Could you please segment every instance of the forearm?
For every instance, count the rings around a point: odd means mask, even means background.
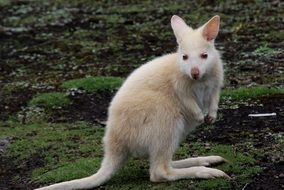
[[[215,88],[213,92],[210,99],[209,110],[209,115],[214,115],[216,116],[218,109],[219,100],[220,96],[220,90],[219,88]]]
[[[190,97],[185,100],[183,100],[183,104],[184,104],[186,114],[190,117],[201,123],[205,122],[204,121],[204,115],[201,109],[197,103],[194,98]]]
[[[220,88],[215,88],[211,96],[210,97],[210,102],[209,106],[208,115],[206,117],[205,121],[207,124],[211,124],[214,123],[217,117],[218,106],[220,94]]]

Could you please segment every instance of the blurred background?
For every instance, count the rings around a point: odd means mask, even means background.
[[[283,2],[279,1],[244,0],[236,1],[211,0],[207,1],[171,1],[167,0],[161,1],[105,1],[79,0],[75,1],[53,0],[49,1],[33,0],[0,0],[0,28],[1,46],[0,85],[16,82],[23,82],[28,86],[35,85],[44,88],[50,86],[56,87],[63,80],[81,77],[86,75],[121,76],[125,77],[134,69],[146,61],[166,53],[174,52],[176,48],[174,36],[170,27],[170,19],[173,14],[180,15],[190,26],[197,27],[218,13],[221,17],[221,30],[216,42],[218,49],[222,52],[227,76],[226,86],[248,85],[252,83],[278,85],[283,83],[283,77],[281,78],[283,55],[281,51],[283,47]],[[269,56],[263,56],[259,54],[269,52]]]
[[[216,41],[217,47],[222,53],[226,72],[226,80],[225,87],[248,86],[262,84],[273,86],[283,85],[283,41],[284,37],[283,2],[277,0],[273,1],[250,0],[232,1],[214,0],[206,1],[117,1],[113,0],[109,1],[77,0],[72,1],[56,0],[47,1],[35,0],[0,0],[0,40],[1,44],[0,53],[0,89],[13,88],[11,97],[6,97],[2,89],[0,93],[1,97],[0,103],[1,117],[7,117],[2,111],[11,113],[19,110],[22,105],[35,94],[56,89],[65,80],[83,77],[88,75],[117,76],[125,77],[132,71],[143,63],[163,54],[174,52],[176,48],[176,43],[170,25],[170,19],[173,14],[181,15],[191,27],[197,27],[201,25],[214,15],[219,14],[221,18],[221,31]]]

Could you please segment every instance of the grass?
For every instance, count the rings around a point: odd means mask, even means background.
[[[94,129],[84,122],[80,122],[73,124],[63,124],[65,123],[52,124],[43,122],[27,124],[23,124],[10,121],[8,124],[0,123],[1,134],[0,138],[7,137],[13,139],[11,144],[8,149],[9,156],[16,158],[21,161],[28,158],[37,153],[41,153],[46,163],[46,167],[52,167],[55,163],[59,164],[79,158],[85,154],[90,153],[89,157],[95,154],[98,156],[102,156],[101,138],[105,129],[100,128]]]
[[[254,51],[255,53],[261,55],[265,54],[268,55],[272,55],[277,53],[279,52],[274,49],[267,46],[269,45],[265,44],[263,45],[262,45],[259,47]]]
[[[123,78],[117,77],[107,77],[100,76],[96,77],[88,77],[79,79],[75,79],[67,81],[62,84],[62,87],[66,89],[70,89],[74,88],[78,89],[82,89],[88,92],[94,92],[106,90],[114,90],[119,88],[122,84],[124,80]]]
[[[7,151],[8,155],[16,159],[18,164],[38,155],[37,161],[42,159],[44,164],[32,171],[32,181],[43,184],[53,183],[87,176],[92,174],[99,168],[103,154],[102,144],[101,142],[104,132],[104,128],[93,128],[83,122],[72,124],[53,124],[45,123],[21,124],[16,122],[12,122],[7,125],[0,124],[1,133],[0,138],[11,138],[12,142]],[[183,180],[174,182],[162,183],[150,183],[148,171],[149,167],[148,160],[132,159],[104,186],[108,189],[186,189],[190,188],[199,189],[213,189],[216,187],[231,188],[233,183],[237,183],[239,188],[249,180],[251,176],[260,171],[259,167],[256,166],[254,158],[250,155],[246,155],[238,151],[235,147],[228,145],[210,144],[209,148],[205,143],[194,142],[189,144],[185,143],[179,148],[174,159],[180,159],[189,157],[192,155],[220,155],[231,161],[216,167],[222,169],[230,175],[235,176],[233,180],[229,181],[225,179],[199,180]]]
[[[32,181],[37,183],[44,184],[54,183],[88,176],[98,170],[103,156],[103,150],[101,141],[104,132],[104,128],[92,128],[83,122],[74,124],[62,123],[53,124],[42,122],[26,124],[21,124],[17,122],[11,122],[9,126],[4,127],[0,124],[1,133],[0,138],[5,137],[11,138],[12,142],[8,149],[8,156],[16,159],[19,164],[37,155],[41,155],[36,159],[42,159],[44,164],[36,168],[32,172]],[[108,189],[194,189],[223,189],[240,188],[251,179],[252,176],[261,171],[252,155],[254,154],[244,154],[236,149],[234,146],[218,144],[213,143],[208,146],[200,142],[193,142],[189,144],[185,142],[178,150],[174,159],[181,159],[196,155],[202,156],[207,155],[220,155],[231,162],[216,166],[234,178],[230,181],[221,178],[206,180],[183,180],[174,182],[160,183],[150,183],[148,173],[149,165],[146,160],[131,159],[105,186]],[[241,100],[279,93],[284,93],[283,88],[255,87],[249,88],[229,89],[222,91],[222,99]],[[55,92],[53,93],[45,93],[37,96],[30,101],[30,105],[37,106],[43,106],[48,108],[52,108],[69,104],[70,100],[62,93]],[[87,89],[98,89],[102,90],[102,88],[92,86],[95,77],[69,81],[72,87]],[[106,80],[95,80],[96,85]]]
[[[36,158],[43,160],[44,165],[36,168],[32,171],[32,181],[37,183],[44,184],[54,183],[89,176],[98,170],[103,156],[103,150],[101,140],[103,136],[104,128],[92,128],[83,122],[72,124],[51,124],[42,122],[23,125],[19,123],[12,123],[7,127],[0,127],[1,131],[1,137],[8,137],[13,139],[8,151],[10,157],[17,158],[18,164],[36,155],[40,154],[40,158]],[[260,172],[261,168],[257,166],[256,162],[252,154],[245,154],[241,152],[234,146],[210,143],[209,146],[201,142],[194,142],[190,143],[184,143],[178,150],[174,159],[183,159],[191,156],[218,155],[222,156],[230,162],[215,167],[227,172],[233,179],[229,181],[221,178],[205,180],[182,180],[174,182],[160,183],[156,184],[149,181],[149,163],[145,160],[132,159],[104,186],[108,189],[170,189],[233,189],[231,188],[241,189],[245,184],[249,182],[252,176]],[[271,94],[283,93],[283,88],[255,87],[249,88],[227,89],[222,92],[222,99],[239,100],[245,100]],[[60,93],[46,93],[35,97],[30,103],[34,105],[52,107],[61,105],[62,99],[59,104],[55,103],[53,99],[57,100],[66,95]],[[80,81],[76,87],[88,84],[83,82],[85,79],[78,79]]]
[[[48,182],[54,182],[52,183],[60,182],[65,179],[70,179],[81,178],[89,175],[94,173],[94,171],[98,170],[99,167],[102,159],[100,157],[97,157],[93,158],[79,158],[77,161],[73,162],[67,162],[62,164],[59,168],[49,171],[44,168],[40,168],[33,171],[32,177],[34,181],[45,183]]]
[[[149,182],[149,177],[148,170],[149,166],[146,160],[131,159],[118,173],[118,174],[105,185],[107,189],[162,189],[182,189],[190,187],[198,189],[214,189],[215,187],[224,188],[231,188],[233,183],[225,179],[199,180],[183,180],[175,182],[161,183],[157,184]],[[251,178],[250,177],[260,171],[260,167],[254,166],[255,161],[251,156],[247,156],[235,150],[234,147],[227,145],[222,145],[212,144],[211,150],[205,149],[205,144],[197,143],[190,144],[184,144],[180,150],[179,148],[177,155],[182,154],[187,154],[182,156],[182,158],[188,158],[188,152],[194,151],[195,154],[204,155],[222,155],[231,162],[217,167],[232,175],[239,176],[233,180],[238,182],[240,187]],[[59,182],[88,176],[94,173],[99,168],[101,160],[101,157],[89,158],[80,159],[74,162],[69,162],[48,172],[37,171],[33,173],[34,180],[41,183]]]
[[[223,189],[228,189],[232,187],[232,182],[222,178],[207,180],[183,180],[175,182],[161,183],[156,184],[149,181],[149,177],[148,170],[149,166],[146,160],[131,159],[118,173],[118,174],[105,185],[107,189],[162,189],[183,189],[191,187],[197,189],[213,189],[217,187]],[[178,151],[177,155],[183,154],[182,158],[188,158],[188,152],[194,152],[194,154],[205,155],[220,155],[230,160],[230,163],[223,164],[217,167],[232,175],[238,176],[233,180],[238,182],[240,187],[251,178],[250,177],[260,171],[260,168],[254,165],[255,161],[253,157],[245,155],[235,150],[233,146],[213,144],[210,150],[206,149],[204,144],[200,143],[193,143],[191,144],[184,144]],[[34,172],[32,176],[37,176],[33,179],[41,183],[59,182],[88,176],[94,173],[99,168],[101,160],[101,157],[96,157],[94,158],[82,158],[73,163],[69,162],[62,166],[48,172]]]
[[[241,188],[243,184],[247,182],[252,176],[261,171],[261,168],[255,165],[255,159],[250,154],[246,155],[239,151],[233,146],[228,145],[216,144],[212,143],[210,144],[206,143],[194,142],[189,144],[183,144],[176,154],[177,159],[181,159],[188,156],[185,155],[189,152],[193,155],[205,156],[214,155],[218,155],[223,157],[229,161],[227,163],[217,166],[217,168],[223,170],[232,177],[233,177],[233,181],[229,181],[221,178],[205,180],[199,181],[196,185],[196,189],[232,189],[234,184],[234,188],[239,189]]]
[[[12,2],[9,0],[0,0],[0,7],[3,7],[8,5]]]
[[[271,88],[271,87],[260,86],[258,87],[241,87],[237,89],[226,89],[222,90],[221,96],[221,100],[223,100],[223,101],[228,99],[233,100],[245,100],[251,98],[255,98],[263,96],[271,95],[276,94],[280,94],[284,93],[284,88],[282,87],[277,88],[275,87]]]
[[[49,92],[51,93],[46,93],[40,94],[34,97],[29,103],[29,105],[34,106],[45,107],[43,108],[51,109],[55,108],[62,107],[69,105],[71,102],[65,94],[60,92]]]

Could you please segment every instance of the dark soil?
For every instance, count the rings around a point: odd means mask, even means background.
[[[5,92],[0,90],[0,121],[6,120],[10,117],[8,116],[12,116],[21,110],[21,108],[27,105],[28,100],[30,100],[33,96],[35,93],[35,91],[32,91],[26,88],[24,88],[24,89],[12,91],[11,94],[5,94],[3,93]]]
[[[223,109],[219,110],[219,114],[221,118],[214,124],[214,128],[207,130],[201,130],[205,126],[200,126],[194,134],[193,139],[207,141],[211,141],[226,144],[234,144],[247,141],[253,141],[256,147],[261,147],[266,146],[272,143],[272,137],[269,133],[275,133],[284,132],[284,94],[279,94],[268,97],[263,97],[257,100],[252,100],[253,106],[249,106],[240,104],[238,109]],[[259,113],[272,113],[274,112],[278,115],[270,117],[249,117],[248,114]]]
[[[63,122],[86,121],[95,124],[104,124],[107,118],[107,109],[112,98],[114,94],[114,92],[106,91],[102,91],[102,92],[91,94],[86,93],[82,94],[75,94],[74,96],[70,96],[71,101],[74,103],[63,110],[58,110],[53,112],[50,121],[55,122]]]
[[[235,145],[244,150],[244,152],[248,151],[247,146],[252,145],[256,152],[255,155],[260,167],[265,168],[261,173],[254,177],[253,181],[247,185],[245,189],[256,190],[266,190],[270,189],[277,190],[283,189],[284,185],[284,156],[283,147],[282,147],[276,143],[277,137],[278,134],[283,135],[284,131],[284,93],[272,96],[259,98],[261,99],[251,101],[252,106],[240,105],[238,109],[223,109],[219,111],[220,119],[215,123],[213,127],[206,128],[204,125],[199,127],[195,132],[188,137],[188,140],[215,142],[225,144]],[[262,117],[258,118],[254,117],[248,117],[248,114],[253,113],[271,113],[275,112],[278,116],[268,117]]]
[[[15,163],[16,158],[10,158],[0,154],[0,189],[3,190],[30,190],[35,188],[39,186],[38,184],[32,183],[30,182],[32,171],[33,169],[38,168],[44,166],[44,162],[42,157],[40,153],[39,153],[32,155],[29,159],[24,162],[20,164],[19,163]]]
[[[283,190],[284,188],[284,162],[279,162],[281,163],[272,164],[268,164],[268,166],[264,169],[262,173],[261,173],[256,176],[255,177],[252,182],[247,185],[244,189],[245,190]]]

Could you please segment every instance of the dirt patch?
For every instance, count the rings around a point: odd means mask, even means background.
[[[259,174],[256,176],[255,177],[252,182],[247,185],[244,189],[247,190],[262,190],[267,189],[280,190],[284,189],[284,162],[282,162],[280,163],[267,165],[263,172]]]
[[[223,144],[231,144],[243,150],[243,152],[248,152],[253,149],[256,152],[254,153],[258,160],[257,164],[263,168],[264,168],[263,172],[255,176],[252,182],[246,185],[245,189],[257,190],[272,189],[279,190],[284,188],[284,178],[283,169],[284,165],[283,154],[284,156],[283,148],[283,144],[281,144],[281,138],[283,142],[284,127],[284,94],[280,94],[269,97],[263,97],[257,100],[252,100],[252,105],[246,105],[240,104],[238,109],[223,109],[219,111],[220,119],[214,125],[214,127],[199,126],[195,132],[188,137],[188,141],[205,141]],[[278,114],[274,117],[268,117],[256,118],[248,117],[248,114],[253,113],[271,113],[272,111]]]
[[[240,104],[238,109],[222,109],[219,111],[220,119],[214,124],[215,128],[210,128],[206,130],[201,129],[205,126],[200,126],[194,134],[189,139],[218,142],[219,143],[234,144],[246,141],[253,141],[255,146],[260,147],[267,146],[269,142],[269,144],[273,143],[273,138],[272,134],[275,133],[284,132],[283,126],[284,124],[284,108],[284,94],[280,94],[268,97],[263,97],[258,100],[252,100],[252,104],[257,104],[255,105],[249,106],[250,103],[245,103],[249,105]],[[278,115],[277,116],[269,117],[249,117],[248,115],[252,113],[270,113],[274,112]]]
[[[280,162],[282,163],[272,164],[270,164],[265,168],[263,172],[259,174],[254,178],[253,182],[249,183],[244,189],[245,190],[269,190],[267,189],[276,190],[283,190],[284,188],[284,162]]]
[[[86,93],[80,94],[74,94],[73,96],[69,96],[73,103],[69,106],[63,110],[58,110],[53,113],[50,119],[50,121],[55,122],[67,122],[82,121],[86,121],[92,123],[103,123],[106,121],[107,117],[107,109],[113,96],[114,96],[114,92],[108,91],[102,91],[102,92],[91,94]]]
[[[0,189],[3,190],[28,190],[33,189],[38,186],[38,184],[32,183],[30,182],[31,176],[33,169],[44,166],[44,162],[42,157],[40,153],[35,153],[37,154],[32,155],[29,159],[21,163],[17,162],[16,158],[10,158],[3,155],[0,155]]]
[[[15,114],[19,111],[20,111],[22,107],[26,106],[28,101],[31,99],[36,92],[30,90],[26,88],[24,89],[23,89],[11,92],[11,94],[7,95],[2,91],[0,90],[0,114],[0,122],[1,120],[4,121],[6,120],[10,117],[8,116],[12,116]]]

